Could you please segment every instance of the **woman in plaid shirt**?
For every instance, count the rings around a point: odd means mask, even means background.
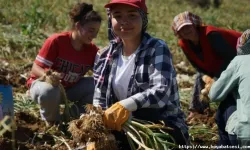
[[[171,127],[175,130],[171,132],[176,140],[177,143],[183,145],[188,143],[188,128],[185,123],[184,113],[182,111],[180,107],[178,88],[176,80],[176,74],[172,62],[172,57],[166,43],[162,40],[151,37],[146,31],[148,21],[147,18],[147,8],[144,0],[112,0],[104,7],[108,8],[109,26],[109,35],[110,45],[103,49],[94,68],[95,85],[94,104],[96,106],[100,105],[102,108],[106,109],[104,117],[104,123],[108,128],[120,131],[121,129],[121,125],[128,120],[130,115],[131,115],[137,118],[157,122],[162,119],[167,126]]]

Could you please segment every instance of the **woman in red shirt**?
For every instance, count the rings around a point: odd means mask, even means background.
[[[204,83],[202,80],[202,75],[208,75],[212,81],[212,78],[218,78],[223,70],[225,70],[227,66],[230,62],[236,55],[236,48],[237,40],[241,35],[241,33],[232,30],[228,30],[215,27],[209,25],[207,26],[203,25],[200,17],[191,13],[186,11],[175,16],[173,23],[172,28],[175,34],[179,39],[178,45],[179,44],[190,63],[196,68],[198,73],[196,79],[193,96],[191,103],[190,111],[196,111],[202,113],[205,109],[209,107],[209,102],[203,103],[199,98],[201,90],[205,87]],[[226,123],[230,115],[234,112],[236,108],[236,104],[233,96],[228,95],[228,100],[221,103],[217,111],[216,120],[219,130],[220,144],[227,145],[233,145],[237,144],[235,138],[229,135],[225,130]]]
[[[31,75],[27,82],[27,84],[30,89],[30,94],[31,98],[40,105],[40,111],[42,119],[49,123],[53,123],[60,120],[59,113],[59,105],[61,101],[60,91],[58,86],[52,86],[52,85],[36,79],[46,74],[44,73],[50,69],[59,73],[62,85],[65,87],[66,94],[68,99],[75,102],[78,106],[80,110],[83,110],[82,105],[92,102],[94,90],[94,82],[92,77],[82,77],[93,67],[98,48],[92,41],[97,36],[102,20],[99,14],[93,10],[93,6],[91,4],[83,3],[77,3],[72,9],[69,15],[72,21],[72,30],[68,32],[64,32],[52,35],[45,42],[38,54],[35,60],[31,71]]]

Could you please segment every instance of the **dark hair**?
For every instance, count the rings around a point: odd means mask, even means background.
[[[92,4],[88,4],[83,2],[84,3],[80,3],[78,2],[71,10],[69,14],[71,20],[73,24],[73,28],[76,22],[78,22],[82,25],[83,25],[88,22],[93,21],[101,22],[102,20],[101,16],[95,11],[93,10],[93,6]]]

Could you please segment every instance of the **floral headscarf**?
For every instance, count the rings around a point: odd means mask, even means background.
[[[202,19],[198,16],[190,12],[186,11],[182,13],[181,13],[174,17],[172,25],[172,30],[173,30],[175,35],[178,36],[177,32],[184,26],[186,25],[190,25],[201,26],[202,24]]]
[[[250,29],[246,30],[241,36],[241,37],[238,38],[237,47],[236,45],[237,51],[237,55],[245,55],[250,54]]]

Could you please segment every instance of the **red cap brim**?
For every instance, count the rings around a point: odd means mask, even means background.
[[[123,4],[132,6],[137,8],[141,8],[136,5],[126,2],[111,2],[107,4],[103,7],[107,8],[111,8],[112,5],[117,4]]]

